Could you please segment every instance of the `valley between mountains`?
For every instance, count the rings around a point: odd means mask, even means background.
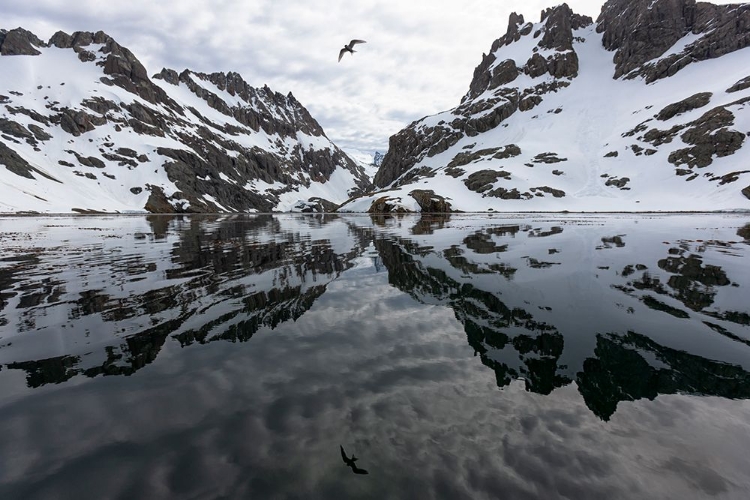
[[[535,23],[514,12],[506,29],[480,58],[465,96],[457,98],[457,106],[413,122],[390,138],[388,151],[370,160],[340,149],[294,95],[254,86],[239,74],[167,69],[150,74],[134,54],[104,32],[59,32],[46,42],[22,28],[0,30],[0,214],[52,213],[353,212],[715,211],[750,211],[750,4],[717,5],[689,0],[609,0],[595,19],[577,14],[564,4],[544,10]]]

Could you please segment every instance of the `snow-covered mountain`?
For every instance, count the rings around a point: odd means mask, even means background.
[[[497,39],[476,69],[469,90],[456,108],[417,121],[390,138],[389,150],[374,180],[379,191],[346,202],[341,211],[495,211],[599,210],[610,211],[750,209],[750,22],[750,4],[717,5],[689,0],[609,0],[596,21],[574,13],[565,3],[542,12],[540,23],[526,22],[522,15],[512,14],[506,34]]]
[[[0,32],[0,212],[181,212],[327,211],[374,212],[411,211],[671,211],[750,210],[750,4],[717,5],[689,0],[608,0],[597,20],[576,14],[565,4],[544,10],[538,23],[525,22],[523,15],[511,14],[507,32],[495,41],[475,71],[467,93],[456,108],[418,120],[390,138],[389,150],[382,160],[356,160],[333,144],[309,112],[292,96],[248,85],[239,74],[165,70],[151,77],[132,53],[102,32],[57,33],[46,43],[21,28]]]
[[[348,149],[344,152],[361,167],[364,171],[371,183],[380,167],[381,166],[384,155],[378,151],[376,151],[372,154],[354,149]]]
[[[247,212],[329,208],[370,187],[365,171],[327,138],[321,126],[291,94],[285,96],[267,88],[253,88],[236,73],[205,74],[187,70],[180,73],[166,68],[150,78],[137,57],[103,32],[57,33],[47,42],[20,28],[0,31],[0,163],[0,212],[118,212],[139,211],[162,212]]]

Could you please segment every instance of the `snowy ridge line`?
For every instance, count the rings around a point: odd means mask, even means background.
[[[292,94],[284,96],[266,87],[254,89],[235,73],[206,75],[185,70],[181,75],[167,69],[150,78],[136,57],[103,32],[56,33],[48,44],[22,29],[2,31],[3,55],[0,60],[0,213],[54,213],[265,212],[293,210],[299,199],[307,200],[313,195],[337,204],[370,185],[364,170],[326,137],[324,131]]]

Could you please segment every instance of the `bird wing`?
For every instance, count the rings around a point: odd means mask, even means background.
[[[343,448],[344,447],[340,445],[341,454],[342,458],[345,462],[348,462],[348,457],[347,457]]]
[[[368,471],[364,469],[359,468],[355,465],[352,465],[352,469],[355,474],[368,474]]]
[[[350,41],[349,46],[351,47],[358,43],[366,43],[366,41],[362,40],[354,39]]]
[[[347,51],[345,48],[341,49],[339,54],[338,61],[339,61],[339,63],[343,56]]]

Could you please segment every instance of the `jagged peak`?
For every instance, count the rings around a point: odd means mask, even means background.
[[[556,6],[549,7],[542,10],[540,17],[540,22],[545,22],[546,19],[550,17],[553,13],[557,13],[559,11],[565,12],[568,11],[572,13],[572,9],[565,3],[563,3]]]
[[[42,53],[37,48],[47,47],[47,44],[41,40],[33,33],[20,27],[8,31],[4,30],[0,30],[0,55],[38,55]]]
[[[49,39],[49,45],[59,48],[71,48],[75,49],[88,46],[92,44],[110,44],[115,40],[102,30],[96,32],[82,31],[77,31],[70,35],[62,31],[58,31]]]
[[[275,130],[282,136],[294,136],[298,130],[312,136],[325,136],[323,129],[291,92],[285,95],[273,90],[266,84],[261,87],[254,87],[247,83],[239,73],[231,71],[226,73],[222,72],[206,73],[185,69],[179,74],[173,69],[164,68],[153,78],[163,80],[172,85],[184,84],[191,92],[204,101],[212,108],[227,116],[233,117],[239,122],[257,131],[261,128],[271,130],[270,124],[276,120],[283,121],[286,125]],[[224,92],[239,99],[239,103],[220,94]],[[208,83],[215,88],[204,86],[200,82]]]
[[[541,16],[541,20],[544,24],[544,35],[538,46],[543,48],[554,49],[560,51],[572,50],[573,31],[593,24],[593,18],[577,14],[565,3],[562,4],[543,10]]]
[[[469,91],[462,100],[462,104],[468,100],[478,97],[486,91],[500,88],[516,79],[518,75],[524,73],[534,78],[547,73],[555,78],[574,78],[578,72],[578,59],[573,49],[574,31],[593,24],[592,17],[575,14],[567,4],[563,4],[543,10],[540,24],[526,23],[523,16],[515,12],[511,13],[506,34],[494,41],[489,54],[483,54],[482,61],[475,69]],[[558,55],[541,56],[534,47],[534,53],[527,54],[528,60],[504,59],[502,48],[517,42],[524,36],[529,35],[536,26],[535,38],[542,37],[537,44],[538,48],[557,51]]]

